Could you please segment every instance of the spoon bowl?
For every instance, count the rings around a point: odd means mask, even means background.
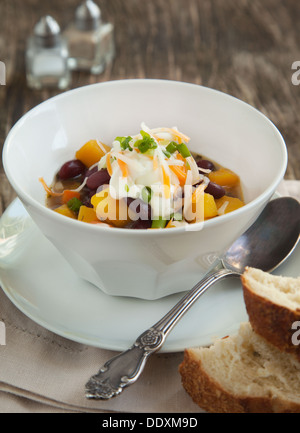
[[[294,198],[282,197],[269,202],[265,209],[251,227],[234,242],[225,253],[223,259],[223,266],[235,272],[242,274],[247,266],[257,268],[267,272],[275,270],[294,250],[299,240],[300,205]]]
[[[109,399],[121,393],[123,389],[137,380],[140,375],[149,356],[156,352],[161,348],[169,333],[187,311],[206,290],[219,280],[233,276],[240,277],[246,267],[254,267],[266,271],[271,272],[287,259],[296,246],[299,240],[300,222],[300,204],[294,198],[282,197],[269,202],[253,225],[232,244],[222,257],[216,259],[211,268],[200,282],[195,285],[163,318],[139,336],[131,348],[109,360],[96,375],[92,376],[86,385],[86,397],[90,399]]]

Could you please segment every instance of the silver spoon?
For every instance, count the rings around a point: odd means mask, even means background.
[[[184,314],[206,290],[219,280],[232,276],[239,277],[244,271],[246,266],[258,268],[264,271],[271,272],[281,264],[289,256],[296,246],[299,240],[300,222],[300,204],[295,199],[284,197],[270,201],[253,225],[231,245],[222,258],[218,258],[202,280],[195,285],[165,316],[150,328],[141,334],[130,348],[106,362],[97,374],[91,377],[86,386],[86,398],[91,399],[109,399],[121,393],[123,389],[137,380],[141,373],[149,356],[158,351],[163,345],[167,336]]]

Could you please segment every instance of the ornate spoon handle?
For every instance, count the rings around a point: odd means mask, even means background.
[[[122,392],[123,388],[133,383],[137,380],[141,373],[149,356],[160,349],[169,333],[185,313],[204,292],[216,282],[222,279],[234,275],[239,276],[241,275],[223,267],[221,260],[218,260],[217,264],[206,275],[203,279],[194,286],[166,315],[150,328],[141,334],[130,348],[109,360],[104,365],[96,375],[92,376],[86,385],[86,397],[90,399],[109,399],[117,395]]]
[[[125,387],[135,382],[142,372],[147,359],[150,355],[158,350],[162,345],[164,341],[163,333],[150,328],[138,337],[135,343],[127,350],[112,358],[106,362],[96,375],[92,376],[86,385],[86,397],[90,399],[109,399],[119,394],[123,389]]]

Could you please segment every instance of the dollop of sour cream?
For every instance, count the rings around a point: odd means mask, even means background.
[[[111,173],[109,185],[110,194],[114,199],[132,198],[145,200],[145,188],[149,192],[148,201],[150,205],[153,218],[168,218],[182,207],[182,190],[185,185],[194,185],[202,179],[196,163],[190,153],[184,157],[177,151],[169,152],[171,142],[173,148],[180,145],[185,146],[190,139],[175,128],[160,128],[150,129],[143,122],[140,133],[127,137],[119,137],[113,141],[110,151],[102,157],[98,164],[98,169],[107,168],[108,157]],[[185,173],[184,183],[180,173]]]

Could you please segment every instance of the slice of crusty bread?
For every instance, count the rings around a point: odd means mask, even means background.
[[[293,413],[300,413],[300,364],[296,358],[286,353],[281,351],[254,332],[249,322],[241,324],[238,334],[216,341],[210,348],[191,348],[185,350],[184,359],[179,368],[183,386],[195,403],[208,412],[229,413],[278,413],[282,412]]]
[[[296,338],[296,331],[300,326],[300,278],[276,276],[260,270],[252,268],[247,268],[241,277],[243,286],[244,298],[247,311],[252,328],[269,342],[273,344],[281,350],[291,353],[297,357],[300,362],[300,335],[298,343]]]

